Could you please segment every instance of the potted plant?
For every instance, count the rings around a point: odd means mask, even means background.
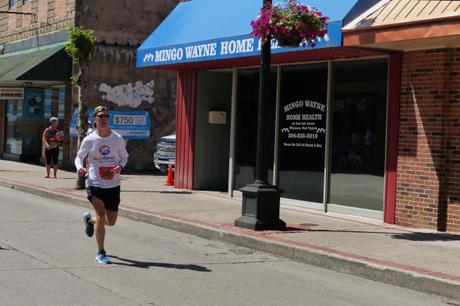
[[[251,22],[252,30],[251,35],[258,37],[264,41],[271,36],[275,38],[281,47],[298,47],[301,43],[314,48],[316,38],[320,37],[324,37],[327,32],[327,23],[328,17],[323,16],[321,12],[298,1],[294,0],[288,0],[283,5],[279,3],[273,5],[269,2],[265,3],[260,13],[256,19]]]

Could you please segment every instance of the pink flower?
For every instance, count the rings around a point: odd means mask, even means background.
[[[302,3],[295,0],[288,0],[287,5],[271,5],[267,1],[257,18],[250,23],[253,30],[250,35],[265,39],[273,35],[277,40],[285,38],[292,39],[296,37],[300,38],[304,46],[307,44],[314,47],[316,37],[324,37],[327,32],[327,25],[328,17],[323,16],[321,12],[312,7],[307,6]]]

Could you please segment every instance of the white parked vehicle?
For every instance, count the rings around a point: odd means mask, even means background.
[[[176,135],[175,134],[166,136],[160,138],[154,150],[153,159],[155,167],[162,172],[167,172],[169,166],[172,165],[173,168],[175,164],[176,148]]]

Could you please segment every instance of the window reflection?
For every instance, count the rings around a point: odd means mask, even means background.
[[[234,188],[239,189],[249,184],[254,182],[255,176],[256,155],[257,143],[257,124],[259,85],[259,69],[247,69],[238,71],[237,115],[235,157]],[[264,105],[264,114],[266,118],[265,129],[265,154],[264,156],[267,167],[267,180],[270,185],[273,181],[274,138],[274,119],[276,103],[276,70],[272,70],[270,87],[272,92],[270,96],[271,98],[269,105]]]
[[[5,128],[6,126],[5,134],[6,138],[5,147],[5,152],[15,154],[22,154],[23,149],[22,146],[21,128],[16,122],[22,118],[22,110],[23,100],[8,100],[6,103],[6,117]]]
[[[338,63],[334,65],[334,91],[332,105],[331,177],[330,203],[376,210],[383,210],[383,198],[385,147],[387,68],[386,60],[373,61]]]

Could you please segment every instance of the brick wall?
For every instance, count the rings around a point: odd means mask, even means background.
[[[437,50],[408,52],[403,55],[403,62],[398,163],[396,223],[402,225],[429,228],[454,232],[460,231],[460,136],[460,49],[443,49]]]
[[[127,1],[93,0],[79,3],[76,12],[76,23],[95,30],[96,44],[95,50],[91,57],[89,67],[83,75],[83,79],[89,85],[82,90],[83,101],[90,106],[101,104],[107,105],[114,110],[131,111],[137,110],[148,111],[151,121],[150,139],[145,141],[137,140],[129,140],[127,146],[130,156],[127,168],[139,170],[154,170],[153,159],[153,149],[158,139],[175,131],[175,105],[176,77],[174,73],[149,69],[137,69],[135,65],[137,48],[163,20],[177,4],[178,0],[157,0],[153,2],[148,0]],[[139,103],[132,94],[122,95],[118,98],[109,98],[103,88],[118,92],[122,91],[134,93],[139,90],[153,90],[152,96]]]
[[[447,64],[449,68],[446,94],[446,98],[448,107],[448,113],[447,132],[448,138],[446,142],[447,148],[447,165],[448,169],[447,176],[447,194],[446,198],[447,202],[446,213],[447,217],[446,226],[447,231],[460,232],[460,48],[450,51]]]
[[[129,140],[127,146],[130,156],[127,168],[139,170],[150,170],[154,169],[153,160],[153,149],[158,139],[175,131],[175,107],[176,77],[175,73],[145,69],[137,69],[135,65],[137,48],[163,20],[177,4],[178,0],[158,0],[154,1],[142,0],[135,1],[131,0],[123,1],[93,0],[91,1],[79,1],[76,10],[76,23],[95,30],[96,45],[88,66],[82,77],[84,81],[88,86],[82,89],[82,96],[84,103],[91,107],[101,104],[106,105],[115,110],[128,111],[140,110],[149,112],[151,120],[150,139],[145,141],[137,140]],[[152,96],[147,98],[141,103],[133,96],[139,90],[153,90]],[[105,90],[124,92],[129,94],[120,94],[118,98],[110,97]]]
[[[89,1],[80,1],[76,16],[77,24],[81,24],[85,27],[95,29],[96,41],[110,45],[116,44],[122,46],[138,46],[164,19],[178,3],[178,0],[127,0],[123,1],[101,0],[93,0]]]
[[[82,89],[82,101],[90,107],[94,107],[101,104],[105,105],[114,110],[121,111],[129,111],[140,110],[149,112],[151,120],[150,140],[129,140],[127,146],[130,156],[127,168],[138,170],[153,170],[153,149],[158,139],[175,131],[175,110],[176,75],[172,72],[159,71],[151,69],[136,69],[135,64],[136,47],[132,47],[97,44],[89,62],[89,67],[84,74],[83,80],[88,86]],[[136,98],[136,95],[152,90],[151,96],[142,101]],[[107,93],[108,89],[112,93],[110,98]]]
[[[23,12],[33,12],[35,15],[0,14],[0,44],[4,44],[9,42],[26,39],[50,32],[54,32],[65,29],[74,25],[75,15],[75,0],[34,0],[24,4],[18,0],[16,8],[9,9],[8,0],[0,0],[0,10]]]

